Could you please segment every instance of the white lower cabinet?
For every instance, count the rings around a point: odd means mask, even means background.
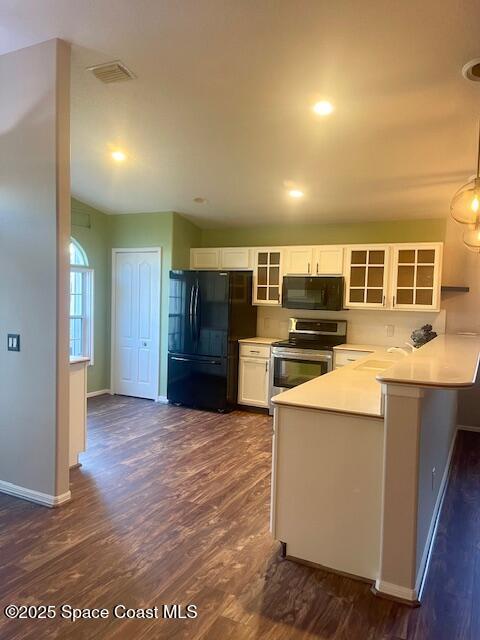
[[[239,362],[238,403],[244,405],[267,408],[269,404],[268,392],[269,390],[269,359],[265,357],[261,357],[241,356]]]

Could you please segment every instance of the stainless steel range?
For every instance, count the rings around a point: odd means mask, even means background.
[[[289,336],[288,340],[272,343],[270,374],[270,398],[280,393],[331,371],[333,367],[333,347],[346,342],[347,322],[343,320],[325,320],[298,318],[289,318]],[[270,414],[273,414],[273,406],[270,400]]]

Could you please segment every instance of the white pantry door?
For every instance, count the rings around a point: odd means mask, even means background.
[[[117,394],[154,399],[158,397],[160,311],[160,249],[130,250],[113,249],[112,314],[112,391]]]

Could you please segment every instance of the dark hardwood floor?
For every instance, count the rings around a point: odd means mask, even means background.
[[[478,640],[480,636],[480,434],[460,432],[454,456],[454,467],[443,510],[422,606],[416,610],[372,596],[368,585],[280,559],[278,544],[271,539],[268,529],[270,487],[271,419],[266,416],[243,412],[222,415],[154,404],[148,401],[106,396],[89,400],[89,451],[83,458],[84,467],[71,473],[73,501],[59,510],[51,510],[0,494],[0,639],[149,639],[153,638],[227,640],[271,639],[380,640]],[[8,604],[70,604],[75,607],[111,607],[121,602],[132,608],[177,603],[198,605],[198,618],[189,620],[84,620],[73,623],[66,620],[7,621],[2,609]]]

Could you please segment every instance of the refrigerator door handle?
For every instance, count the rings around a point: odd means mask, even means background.
[[[193,317],[194,303],[195,285],[191,289],[190,294],[189,313],[190,335],[192,342],[194,338],[194,321]]]
[[[199,340],[200,336],[200,332],[199,311],[199,306],[200,288],[197,280],[195,296],[194,311],[195,333],[195,340]]]

